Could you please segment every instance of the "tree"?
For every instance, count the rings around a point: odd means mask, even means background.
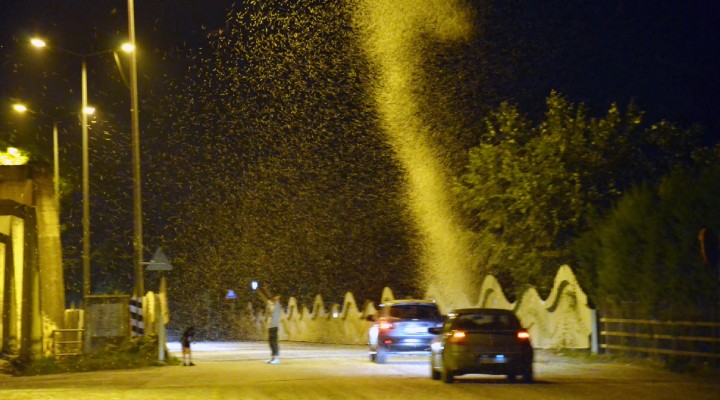
[[[666,177],[657,185],[644,184],[635,187],[622,197],[607,215],[594,221],[588,230],[573,244],[573,250],[578,256],[579,276],[595,300],[602,304],[631,302],[634,310],[644,317],[677,318],[701,310],[715,300],[718,288],[716,272],[704,265],[701,258],[697,236],[701,228],[719,229],[720,215],[716,202],[720,195],[720,167],[715,166],[689,169],[678,169]]]
[[[486,118],[483,130],[479,134],[482,144],[470,150],[466,169],[455,182],[455,192],[476,236],[478,264],[485,263],[504,285],[518,290],[527,285],[533,285],[544,291],[549,289],[558,265],[574,261],[569,244],[587,225],[588,218],[596,213],[602,213],[628,188],[637,182],[656,180],[674,164],[690,160],[692,144],[699,132],[695,130],[683,130],[665,122],[643,129],[642,115],[632,104],[622,113],[614,103],[603,118],[591,118],[582,104],[574,105],[553,91],[546,101],[547,110],[544,119],[535,126],[513,106],[505,103]]]

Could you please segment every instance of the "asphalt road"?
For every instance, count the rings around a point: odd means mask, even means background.
[[[275,365],[265,364],[269,351],[267,344],[260,342],[236,343],[193,343],[194,367],[172,366],[147,368],[139,370],[105,371],[30,377],[16,377],[0,376],[0,399],[99,399],[104,400],[123,399],[340,399],[470,399],[511,400],[526,399],[539,400],[562,399],[684,399],[720,399],[720,380],[672,373],[633,365],[592,363],[556,356],[552,352],[538,351],[535,367],[537,381],[532,384],[518,383],[510,384],[502,377],[475,375],[460,377],[452,385],[430,380],[428,360],[424,357],[392,357],[386,365],[370,363],[364,346],[333,346],[281,342],[281,364]],[[179,356],[177,343],[169,343],[171,353]]]

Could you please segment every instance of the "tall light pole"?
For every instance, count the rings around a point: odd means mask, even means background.
[[[58,122],[54,120],[53,123],[53,178],[54,186],[55,202],[57,212],[60,213],[60,178],[59,155],[58,125]]]
[[[87,108],[87,72],[86,57],[81,55],[81,94],[82,102],[81,106],[82,148],[82,196],[83,200],[82,209],[82,216],[83,238],[82,244],[83,248],[82,253],[83,277],[83,299],[87,299],[91,292],[90,267],[90,210],[89,187],[89,144],[88,135]]]
[[[13,108],[16,112],[23,113],[28,112],[48,118],[52,120],[53,130],[53,173],[54,195],[55,205],[59,213],[60,208],[60,188],[59,165],[59,156],[58,125],[57,119],[51,116],[38,111],[28,109],[24,104],[16,103],[18,104],[13,104]]]
[[[137,56],[135,34],[134,5],[134,0],[128,0],[128,15],[129,43],[133,51],[129,53],[131,58],[130,67],[131,114],[132,138],[133,185],[134,247],[135,291],[137,296],[144,296],[143,257],[143,243],[142,212],[140,154],[139,113],[137,71]]]
[[[91,292],[90,267],[90,208],[89,185],[89,167],[88,124],[87,115],[94,113],[94,108],[88,106],[87,99],[87,58],[115,51],[111,49],[85,54],[79,53],[53,46],[47,46],[46,42],[37,38],[33,38],[30,43],[35,47],[41,48],[46,47],[81,58],[81,90],[82,104],[81,115],[82,137],[82,187],[83,207],[82,216],[83,238],[82,242],[83,248],[82,254],[83,276],[83,298],[85,299]]]

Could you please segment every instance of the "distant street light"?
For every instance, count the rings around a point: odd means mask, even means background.
[[[91,293],[90,272],[90,210],[89,187],[89,161],[88,138],[88,123],[87,116],[95,111],[94,107],[89,107],[87,103],[87,67],[86,62],[87,58],[111,52],[115,53],[115,50],[111,49],[85,54],[80,53],[53,46],[48,46],[46,42],[39,38],[33,38],[29,41],[34,47],[41,48],[45,47],[77,57],[81,58],[81,80],[82,104],[81,111],[82,139],[82,181],[83,203],[83,215],[82,219],[83,231],[83,249],[82,253],[83,275],[83,298],[86,298]]]
[[[41,39],[36,38],[32,38],[30,42],[35,47],[41,48],[46,46],[46,43]]]
[[[45,117],[51,120],[53,125],[53,173],[54,195],[56,208],[59,213],[60,207],[60,179],[59,174],[58,127],[58,120],[55,118],[42,112],[28,109],[24,104],[17,103],[12,106],[15,111],[19,113],[23,113],[28,112]]]
[[[25,105],[21,104],[13,104],[13,109],[17,112],[23,113],[28,111],[27,107]]]

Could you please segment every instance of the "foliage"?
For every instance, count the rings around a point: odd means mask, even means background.
[[[578,239],[574,247],[579,257],[579,275],[595,298],[618,303],[630,301],[641,315],[670,318],[677,318],[702,308],[714,301],[718,288],[716,270],[704,265],[700,255],[697,237],[701,228],[719,229],[720,221],[717,200],[720,196],[720,168],[717,164],[699,169],[678,169],[666,177],[657,185],[640,185],[629,191],[607,215],[594,221],[587,232]]]
[[[542,291],[549,290],[557,266],[573,261],[570,246],[572,239],[586,227],[589,217],[606,209],[634,183],[656,179],[677,163],[688,162],[699,131],[682,129],[665,122],[646,128],[642,127],[642,114],[631,104],[624,113],[614,103],[603,118],[591,118],[582,104],[574,105],[555,92],[547,98],[547,110],[543,121],[535,126],[514,106],[505,103],[487,117],[480,133],[481,144],[469,150],[467,168],[457,179],[454,187],[460,203],[470,222],[479,249],[478,264],[483,265],[506,286],[518,290],[525,285],[535,285]]]
[[[102,350],[93,353],[66,357],[44,357],[28,361],[17,359],[13,362],[12,374],[28,376],[70,372],[83,372],[87,371],[138,368],[159,365],[157,359],[158,345],[157,336],[148,336],[150,337],[131,338],[118,345],[109,345]],[[171,364],[177,364],[178,360],[170,356],[166,361]]]

